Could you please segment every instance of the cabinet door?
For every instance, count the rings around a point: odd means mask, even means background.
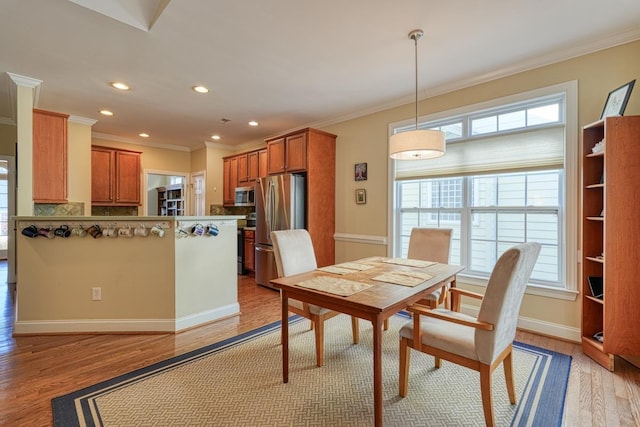
[[[245,230],[244,247],[244,266],[246,270],[253,271],[255,270],[255,248],[254,244],[255,240],[254,232],[251,230]]]
[[[230,170],[230,181],[231,189],[233,196],[232,200],[233,198],[232,204],[236,203],[235,202],[235,188],[238,187],[239,182],[238,179],[238,159],[237,157],[233,157],[232,159],[231,157]]]
[[[139,153],[124,151],[115,151],[116,163],[115,174],[116,196],[116,204],[140,205],[140,157]]]
[[[273,141],[270,141],[267,145],[267,174],[277,174],[285,172],[286,163],[285,160],[285,139],[281,138]]]
[[[34,202],[54,203],[67,202],[67,115],[38,110],[33,110],[33,198]]]
[[[256,179],[260,176],[259,171],[259,152],[255,151],[257,152],[252,152],[247,155],[248,159],[248,185],[253,185]]]
[[[286,172],[303,171],[307,170],[307,137],[306,133],[290,136],[286,138]]]
[[[223,160],[223,205],[233,205],[234,203],[235,188],[232,184],[231,179],[231,159],[228,158]]]
[[[115,168],[115,158],[113,150],[98,148],[92,148],[92,162],[91,166],[92,182],[91,193],[92,191],[92,204],[105,203],[109,204],[114,202],[114,193],[112,176],[112,172]]]
[[[249,174],[248,155],[244,154],[237,156],[238,172],[238,182],[245,184],[249,179]]]
[[[258,177],[264,177],[268,175],[267,168],[268,170],[267,163],[267,151],[268,150],[264,149],[258,152],[258,159],[259,164],[258,168],[259,172],[258,173]]]

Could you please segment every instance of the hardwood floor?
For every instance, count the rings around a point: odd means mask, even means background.
[[[272,290],[257,286],[251,277],[239,276],[239,300],[242,314],[174,335],[75,335],[12,337],[13,307],[14,298],[10,286],[6,286],[6,262],[0,262],[0,306],[2,313],[0,317],[0,426],[52,426],[51,399],[110,378],[235,335],[280,319],[279,294]],[[572,355],[573,359],[565,407],[564,426],[640,426],[640,370],[622,359],[616,358],[616,373],[610,373],[585,356],[578,345],[519,331],[517,337],[519,341]]]

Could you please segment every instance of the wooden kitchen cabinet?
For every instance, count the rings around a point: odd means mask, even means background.
[[[311,236],[317,261],[319,267],[334,264],[335,260],[335,199],[336,135],[311,128],[307,128],[267,140],[268,173],[296,172],[305,174],[306,180],[306,228]]]
[[[255,272],[255,230],[243,230],[244,236],[244,269],[248,271]]]
[[[238,174],[238,183],[242,186],[249,181],[249,173],[248,154],[244,154],[236,156],[237,160]]]
[[[223,202],[224,206],[233,206],[235,203],[235,188],[239,185],[238,176],[238,159],[237,155],[232,157],[223,158],[223,191],[224,195]]]
[[[260,177],[259,162],[259,151],[254,151],[247,154],[248,160],[248,181],[247,185],[253,185],[256,179]]]
[[[140,205],[140,152],[115,149],[106,147],[92,146],[92,206],[135,206]]]
[[[277,138],[267,141],[267,169],[268,174],[274,174],[303,171],[307,170],[307,139],[308,131]]]
[[[266,148],[258,151],[258,161],[259,165],[258,168],[259,172],[258,173],[258,177],[264,177],[268,175],[267,168],[268,170],[267,152]]]
[[[67,123],[68,115],[52,112],[34,109],[33,114],[33,201],[37,203],[67,203],[67,198]]]

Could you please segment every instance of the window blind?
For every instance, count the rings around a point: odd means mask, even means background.
[[[474,138],[458,142],[447,143],[446,154],[442,157],[434,159],[420,160],[396,161],[395,174],[395,180],[405,180],[431,177],[458,176],[526,170],[549,169],[564,166],[565,125],[557,126],[526,130],[521,132]]]

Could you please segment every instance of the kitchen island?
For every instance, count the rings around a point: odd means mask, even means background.
[[[241,215],[225,216],[182,217],[133,217],[129,216],[79,217],[16,217],[16,312],[13,335],[69,333],[173,333],[209,322],[238,314],[236,252],[238,219],[244,219]],[[91,236],[91,226],[97,226],[102,235]]]

